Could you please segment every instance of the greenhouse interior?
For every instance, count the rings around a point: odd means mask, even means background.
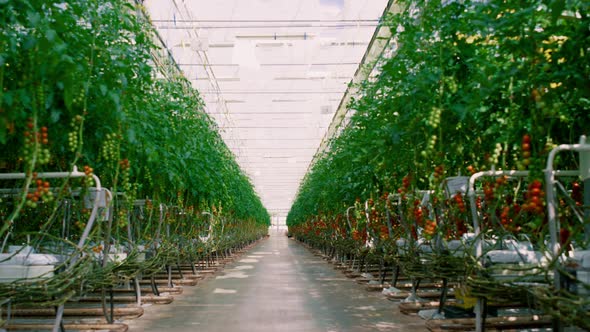
[[[590,2],[583,0],[121,0],[0,0],[0,331],[294,331],[298,332],[395,331],[590,331]]]

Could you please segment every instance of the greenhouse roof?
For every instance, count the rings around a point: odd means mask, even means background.
[[[154,24],[178,66],[201,94],[206,104],[206,110],[216,121],[226,143],[236,156],[238,162],[252,181],[265,206],[275,218],[273,222],[283,223],[299,186],[335,114],[352,79],[361,63],[378,25],[380,17],[388,4],[387,0],[255,0],[248,1],[226,0],[149,0],[144,2]]]

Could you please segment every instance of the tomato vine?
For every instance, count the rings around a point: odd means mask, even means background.
[[[223,141],[214,122],[203,110],[203,102],[199,94],[168,59],[161,56],[153,28],[142,9],[122,0],[105,2],[96,0],[88,1],[74,0],[65,2],[12,0],[0,2],[0,130],[0,168],[2,172],[18,172],[69,171],[74,166],[91,168],[103,181],[103,185],[125,194],[128,200],[147,197],[162,202],[196,207],[201,211],[223,206],[224,211],[239,225],[239,220],[254,221],[265,228],[270,219],[248,178],[239,167],[233,155]],[[178,202],[178,193],[182,193],[182,201]]]
[[[288,225],[293,226],[306,222],[322,211],[341,214],[343,206],[351,206],[357,197],[366,200],[410,185],[401,181],[406,176],[412,179],[411,188],[436,189],[441,170],[448,176],[469,174],[475,170],[498,169],[526,169],[539,179],[548,152],[555,144],[576,142],[580,135],[589,134],[586,124],[590,122],[590,75],[588,3],[583,1],[400,1],[400,13],[388,15],[382,22],[392,30],[392,57],[379,59],[377,75],[359,85],[360,92],[348,107],[354,111],[348,125],[330,142],[328,151],[321,156],[304,179],[288,217]]]

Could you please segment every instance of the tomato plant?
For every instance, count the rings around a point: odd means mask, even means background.
[[[77,166],[100,176],[104,186],[122,194],[114,198],[130,205],[135,199],[149,197],[159,202],[183,206],[197,205],[200,211],[209,210],[216,205],[239,224],[253,221],[263,229],[271,220],[248,178],[239,167],[234,156],[223,141],[213,120],[203,111],[203,100],[160,49],[152,27],[142,9],[122,0],[106,2],[73,0],[68,2],[14,0],[0,2],[0,147],[0,171],[5,172],[23,172],[30,174],[27,186],[36,185],[38,190],[27,199],[31,208],[45,193],[46,183],[34,183],[32,173],[47,171],[68,171]],[[11,222],[19,218],[17,208],[4,225],[0,237]]]
[[[288,217],[288,225],[295,225],[322,211],[342,212],[342,205],[351,206],[357,196],[363,200],[388,192],[408,192],[415,189],[436,190],[442,177],[492,169],[530,169],[532,178],[540,178],[548,151],[557,143],[577,142],[579,135],[589,134],[586,123],[590,122],[590,96],[589,81],[590,73],[588,4],[583,1],[538,1],[525,3],[512,1],[401,1],[401,12],[389,16],[382,21],[392,30],[392,56],[379,59],[377,76],[359,84],[360,92],[348,107],[354,112],[347,126],[330,142],[328,151],[321,156],[304,179]],[[538,206],[540,199],[534,198],[533,206]],[[564,160],[565,164],[574,164],[573,160]]]

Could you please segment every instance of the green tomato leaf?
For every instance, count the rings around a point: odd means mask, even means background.
[[[47,41],[52,42],[56,39],[57,35],[56,31],[52,29],[49,29],[45,31],[45,36],[47,40]]]
[[[566,2],[565,0],[553,0],[550,5],[551,11],[552,21],[556,23],[557,20],[561,15],[564,10]]]
[[[6,144],[7,140],[6,134],[7,130],[6,122],[4,118],[0,118],[0,143],[2,144]]]
[[[8,92],[3,93],[3,101],[6,106],[11,107],[13,104],[13,93],[12,91],[8,91]]]
[[[108,94],[110,99],[112,100],[116,108],[119,109],[120,107],[120,97],[118,93],[114,91],[110,91]]]
[[[127,131],[127,138],[129,142],[129,143],[134,144],[138,143],[137,142],[136,134],[134,129],[133,128],[129,128]]]
[[[55,108],[54,107],[51,111],[50,116],[51,123],[56,124],[54,123],[58,123],[62,113],[59,109]]]
[[[30,25],[36,26],[39,25],[41,18],[40,14],[38,12],[28,11],[27,12],[27,21],[28,21]]]
[[[66,84],[64,87],[64,102],[67,109],[67,110],[71,111],[72,109],[73,100],[74,96],[73,88],[70,84]]]

